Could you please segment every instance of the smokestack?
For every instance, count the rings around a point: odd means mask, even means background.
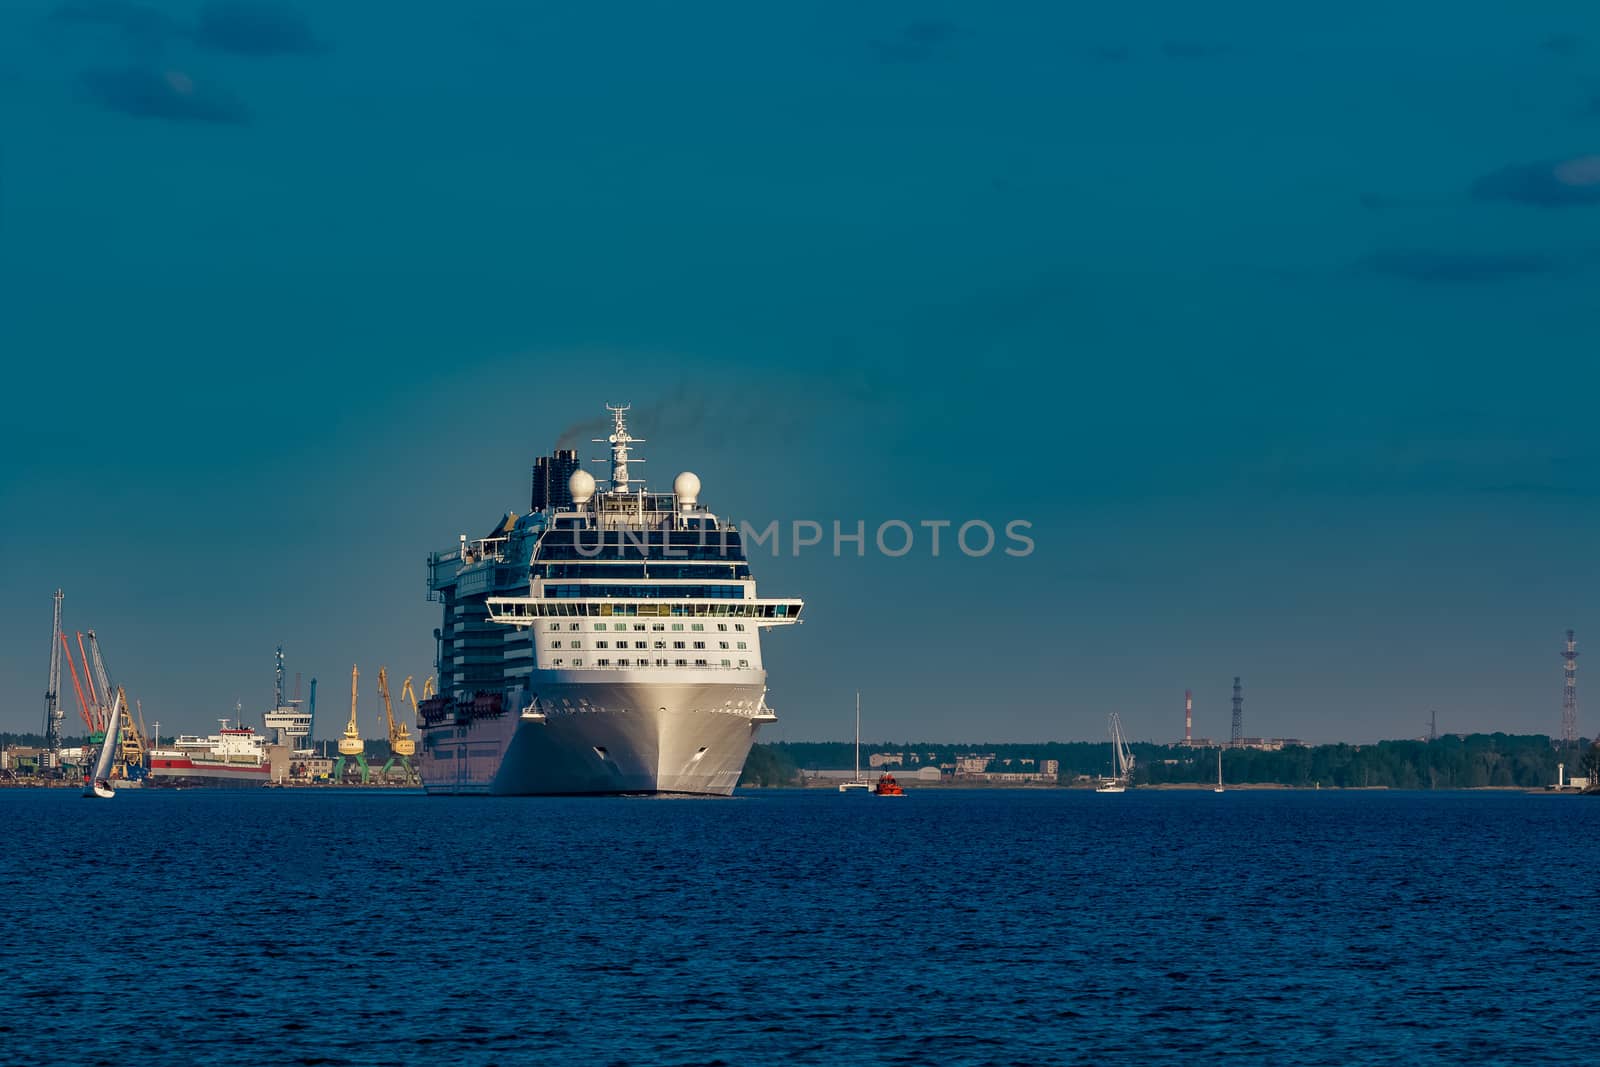
[[[1185,694],[1185,736],[1184,734],[1185,745],[1188,746],[1192,744],[1192,692],[1186,689]]]

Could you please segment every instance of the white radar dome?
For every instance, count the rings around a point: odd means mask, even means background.
[[[681,506],[691,506],[696,504],[701,490],[701,482],[697,475],[688,471],[678,474],[674,480],[673,489]]]
[[[596,485],[594,477],[582,469],[573,471],[569,479],[569,489],[573,504],[580,506],[589,502],[593,497]]]

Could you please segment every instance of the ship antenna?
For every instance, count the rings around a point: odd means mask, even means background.
[[[591,439],[596,443],[609,443],[611,447],[611,492],[616,493],[629,493],[630,476],[628,469],[629,463],[643,463],[643,459],[629,456],[629,448],[631,444],[643,443],[645,439],[634,437],[627,431],[625,413],[631,408],[631,404],[613,405],[607,404],[606,408],[613,415],[614,425],[612,434],[607,438]]]

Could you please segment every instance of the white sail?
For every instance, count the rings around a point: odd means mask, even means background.
[[[99,788],[103,782],[109,784],[109,778],[116,751],[120,738],[123,709],[120,690],[114,703],[99,755],[95,765],[90,786],[85,795],[100,795]]]
[[[1108,730],[1111,740],[1113,777],[1103,778],[1097,792],[1112,793],[1122,793],[1131,781],[1134,759],[1121,725],[1120,716],[1113,712],[1108,719]]]
[[[1130,778],[1134,765],[1134,758],[1122,728],[1119,715],[1113,713],[1109,719],[1117,778]]]

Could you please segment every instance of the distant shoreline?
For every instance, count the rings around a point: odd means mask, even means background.
[[[1525,786],[1486,786],[1431,789],[1403,789],[1387,786],[1290,785],[1276,783],[1225,783],[1223,791],[1297,791],[1392,792],[1475,792],[1518,793],[1533,795],[1583,795],[1580,791],[1572,789],[1532,788]],[[1002,783],[980,782],[943,783],[919,782],[913,778],[898,779],[906,791],[1030,791],[1093,792],[1094,784],[1053,785],[1040,783]],[[1193,792],[1209,792],[1215,789],[1215,783],[1157,783],[1130,786],[1128,792],[1156,791]],[[835,791],[834,783],[771,785],[767,786],[750,783],[738,785],[739,790],[783,789],[826,792]]]

